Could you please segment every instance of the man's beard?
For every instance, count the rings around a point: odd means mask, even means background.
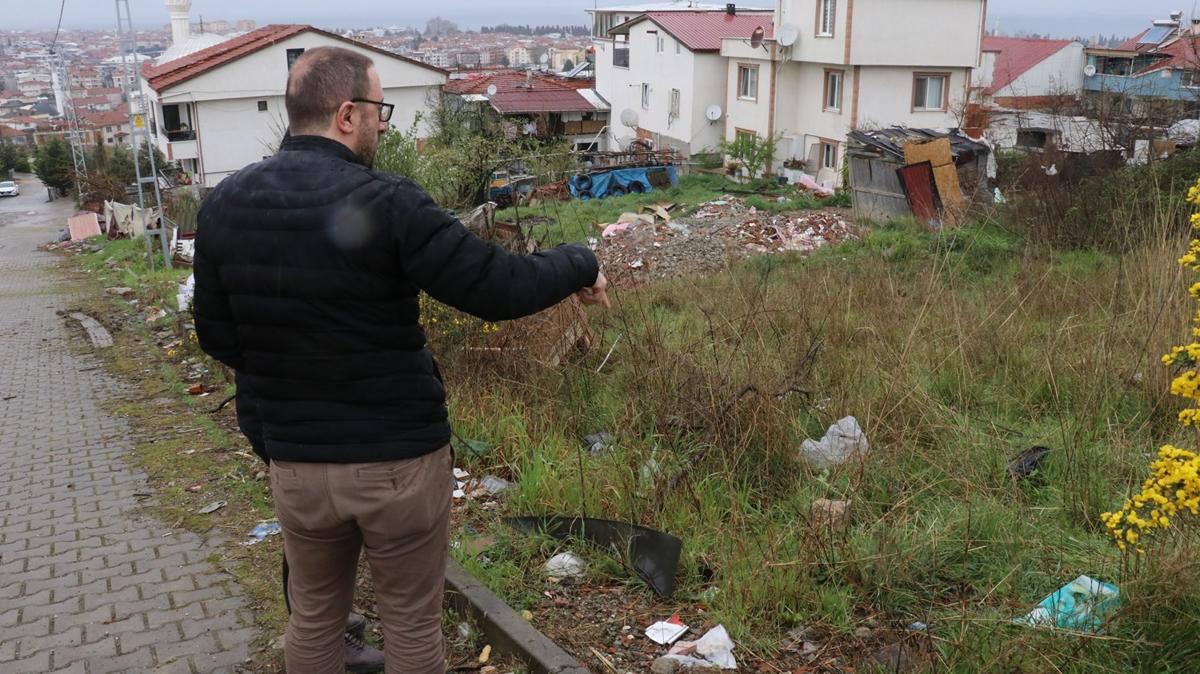
[[[379,136],[377,132],[366,128],[363,133],[358,137],[355,150],[355,154],[360,163],[369,168],[373,168],[374,161],[379,141]]]

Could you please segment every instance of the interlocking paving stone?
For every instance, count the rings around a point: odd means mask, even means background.
[[[45,192],[36,182],[25,184],[22,196],[0,202],[0,673],[68,671],[89,674],[109,672],[235,672],[247,660],[253,635],[243,594],[233,579],[208,561],[215,544],[189,532],[177,531],[165,539],[166,526],[142,514],[133,493],[145,490],[146,476],[125,461],[133,446],[127,422],[104,413],[105,402],[127,396],[132,389],[105,374],[83,330],[64,315],[81,290],[62,280],[55,255],[35,249],[55,237],[73,208],[67,199],[45,205]],[[105,343],[96,325],[86,332]]]

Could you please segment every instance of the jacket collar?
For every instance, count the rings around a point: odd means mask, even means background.
[[[280,148],[280,152],[291,151],[307,151],[321,153],[361,165],[361,161],[349,147],[337,141],[322,136],[312,135],[305,135],[295,136],[287,135],[283,140]]]

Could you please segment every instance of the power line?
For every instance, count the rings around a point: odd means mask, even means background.
[[[53,54],[55,50],[61,27],[64,14],[66,0],[61,0],[60,7],[60,12],[58,18],[55,35],[51,45],[50,52]]]

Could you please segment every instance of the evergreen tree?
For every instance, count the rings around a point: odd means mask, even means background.
[[[70,151],[66,143],[60,138],[53,138],[39,149],[35,156],[35,173],[47,186],[64,191],[70,189],[75,183],[74,166]]]

